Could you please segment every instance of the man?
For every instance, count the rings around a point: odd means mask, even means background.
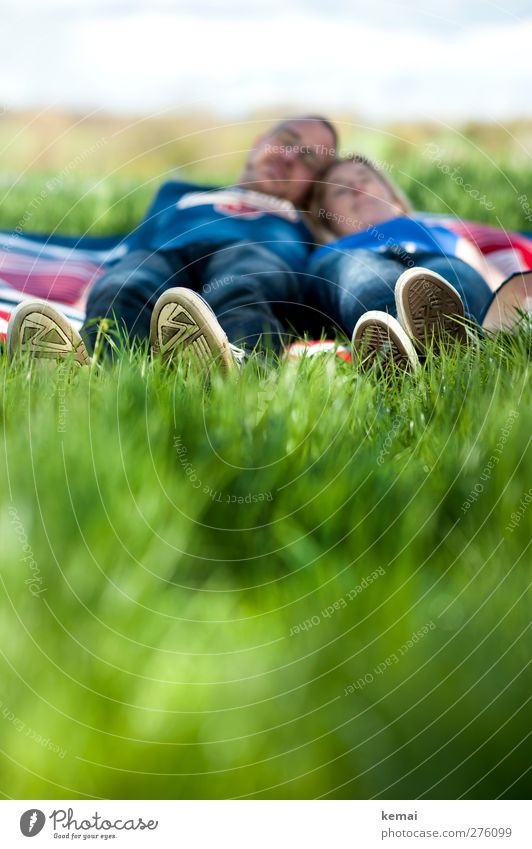
[[[337,138],[333,126],[325,119],[314,115],[285,120],[258,139],[248,156],[238,183],[228,190],[175,182],[164,185],[145,219],[132,237],[132,251],[99,279],[88,296],[86,320],[80,338],[66,320],[47,303],[24,302],[14,311],[8,331],[8,354],[27,349],[35,357],[62,357],[75,349],[75,360],[81,365],[87,363],[98,333],[99,319],[113,317],[132,339],[150,339],[153,349],[166,359],[179,349],[189,348],[202,360],[218,359],[224,369],[231,369],[239,354],[235,344],[245,345],[251,351],[258,343],[279,348],[289,308],[300,301],[298,273],[303,270],[312,239],[297,208],[303,206],[314,182],[334,158]]]

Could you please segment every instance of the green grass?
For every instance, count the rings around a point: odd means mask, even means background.
[[[27,363],[9,367],[2,355],[2,536],[0,576],[0,792],[10,798],[154,797],[521,798],[528,788],[530,718],[529,548],[532,513],[526,502],[530,484],[530,329],[523,325],[518,335],[482,341],[478,347],[427,361],[418,377],[398,377],[387,383],[344,364],[315,361],[296,370],[248,364],[238,382],[215,379],[209,389],[181,363],[172,371],[126,350],[113,367],[71,375],[65,370],[28,374]],[[81,181],[39,206],[29,229],[95,230],[101,232],[134,225],[152,189],[142,188],[126,200],[123,183],[106,181],[79,202]],[[3,226],[16,226],[29,201],[15,191],[2,208]],[[462,192],[450,199],[464,216],[474,214]]]
[[[101,373],[27,375],[27,368],[3,368],[4,435],[2,566],[2,709],[15,715],[2,721],[2,792],[10,796],[194,797],[199,796],[467,797],[518,796],[524,792],[529,722],[529,609],[525,603],[531,510],[511,529],[512,518],[527,488],[530,405],[527,335],[512,340],[484,343],[480,350],[427,363],[422,375],[388,384],[340,364],[333,375],[324,361],[295,372],[286,366],[261,375],[249,364],[238,384],[215,381],[209,390],[182,368],[170,373],[133,355]],[[67,753],[50,753],[33,735],[39,734]],[[408,638],[425,627],[426,633],[405,649]]]
[[[439,138],[437,143],[424,136],[416,144],[403,141],[367,139],[365,145],[343,144],[342,151],[359,150],[375,159],[410,197],[415,208],[483,222],[510,230],[532,231],[532,168],[529,161],[507,161],[498,156],[480,153],[474,146],[456,145]],[[242,159],[242,154],[229,170],[225,163],[214,165],[200,161],[180,168],[164,167],[154,168],[148,176],[132,176],[116,168],[101,176],[49,171],[28,171],[21,175],[7,176],[0,183],[0,227],[37,232],[98,235],[128,232],[141,220],[158,185],[168,179],[187,179],[221,185],[231,183],[238,174]]]

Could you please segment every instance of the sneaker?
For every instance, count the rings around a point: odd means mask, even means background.
[[[358,353],[361,363],[365,367],[369,367],[377,362],[384,368],[393,364],[403,370],[417,370],[419,363],[417,354],[409,337],[396,319],[387,313],[380,311],[368,311],[358,320],[353,333],[352,341],[354,352]]]
[[[450,283],[437,273],[421,267],[407,269],[398,279],[395,289],[395,297],[398,319],[411,338],[418,349],[422,350],[431,345],[437,350],[447,343],[458,341],[465,344],[469,339],[464,321],[465,317],[464,305],[458,292]]]
[[[9,320],[7,332],[7,355],[11,361],[18,352],[29,353],[32,359],[43,360],[63,360],[71,357],[78,366],[90,365],[91,361],[84,343],[78,332],[70,323],[67,318],[47,302],[38,300],[26,300],[18,304],[12,312]]]
[[[231,344],[211,308],[200,295],[186,288],[170,288],[163,293],[156,303],[151,317],[150,338],[153,353],[169,361],[176,352],[188,350],[204,367],[208,368],[214,364],[218,365],[224,374],[233,371],[243,362],[245,355],[244,351]]]

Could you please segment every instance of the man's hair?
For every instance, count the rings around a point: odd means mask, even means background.
[[[295,121],[316,121],[322,123],[330,132],[333,138],[333,147],[335,151],[338,143],[338,134],[335,127],[329,120],[322,116],[318,115],[305,115],[301,116],[296,116],[282,120],[279,124],[276,125],[276,128],[281,128]]]
[[[324,117],[319,115],[308,115],[303,117],[299,120],[312,120],[317,121],[323,124],[331,133],[333,137],[333,146],[336,150],[338,143],[338,134],[336,129],[330,121]]]

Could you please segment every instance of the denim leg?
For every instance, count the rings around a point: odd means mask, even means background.
[[[404,266],[394,258],[369,250],[355,249],[339,251],[331,250],[316,259],[311,258],[303,283],[305,305],[314,309],[318,326],[313,328],[313,334],[324,332],[328,335],[333,331],[340,331],[350,337],[359,318],[369,310],[382,310],[396,316],[394,289],[398,278],[404,270]]]
[[[467,317],[480,323],[492,296],[490,288],[478,272],[459,258],[434,254],[423,254],[411,255],[408,262],[403,254],[400,261],[392,255],[365,250],[331,251],[315,260],[311,258],[305,280],[305,301],[323,313],[323,326],[326,332],[339,329],[350,336],[356,322],[365,311],[372,309],[382,310],[396,316],[394,291],[397,280],[406,267],[422,266],[437,272],[451,283],[462,296]]]
[[[203,270],[203,284],[198,290],[212,308],[231,342],[245,346],[248,351],[258,346],[279,350],[287,340],[287,329],[290,325],[294,306],[300,302],[300,291],[298,275],[276,254],[264,246],[249,242],[240,242],[220,248],[206,263]]]
[[[134,251],[111,268],[95,283],[88,297],[85,322],[82,329],[82,335],[88,347],[93,350],[98,330],[98,323],[93,320],[108,317],[115,319],[121,328],[125,328],[130,339],[144,339],[149,337],[150,321],[152,309],[161,293],[172,286],[188,285],[187,273],[182,271],[179,254],[174,251],[164,252]]]
[[[455,287],[461,296],[464,303],[466,317],[480,324],[493,295],[492,291],[481,275],[473,268],[462,260],[456,257],[427,254],[420,254],[416,256],[416,266],[423,266],[439,274]]]

